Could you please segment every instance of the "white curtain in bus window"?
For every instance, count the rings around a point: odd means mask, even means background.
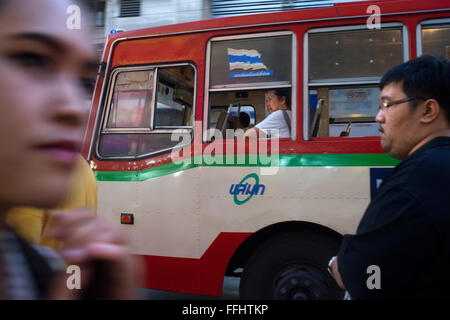
[[[330,118],[336,119],[347,118],[362,118],[375,117],[378,111],[378,105],[380,89],[372,86],[372,88],[359,88],[337,89],[330,89],[329,92]]]
[[[438,26],[440,27],[433,26],[429,26],[425,27],[422,31],[422,55],[434,55],[440,57],[444,57],[450,60],[450,25],[445,26]]]
[[[292,36],[281,36],[265,37],[249,39],[241,39],[221,41],[213,41],[211,47],[211,79],[210,84],[212,88],[243,86],[251,84],[258,84],[272,82],[291,84],[292,62]]]
[[[108,128],[150,128],[150,109],[153,92],[153,71],[130,71],[128,72],[121,72],[117,74],[109,116],[107,124]]]
[[[194,69],[190,66],[184,66],[182,67],[158,68],[157,104],[154,117],[154,128],[169,128],[186,126],[191,124],[190,117],[193,103],[194,81]]]
[[[329,89],[329,115],[330,119],[329,136],[339,136],[345,130],[349,122],[352,122],[350,136],[354,137],[373,136],[378,136],[378,125],[374,120],[378,111],[379,97],[380,89],[375,87],[358,88],[357,87],[342,89]]]
[[[309,83],[332,82],[337,82],[353,80],[361,81],[374,80],[379,80],[388,69],[403,62],[403,50],[402,31],[399,29],[387,29],[385,30],[360,30],[333,32],[313,33],[309,35]]]

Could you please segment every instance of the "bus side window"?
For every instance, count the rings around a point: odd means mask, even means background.
[[[165,151],[179,145],[180,139],[173,139],[173,134],[176,130],[177,136],[190,143],[192,136],[192,123],[195,75],[194,68],[188,64],[181,66],[165,66],[151,67],[144,70],[135,70],[143,67],[120,70],[112,74],[112,94],[108,102],[102,130],[99,138],[98,149],[99,156],[105,158],[137,158]]]
[[[441,22],[435,20],[427,21],[421,23],[421,50],[418,50],[419,55],[421,53],[424,55],[433,55],[445,58],[450,60],[450,19],[445,19]]]
[[[236,35],[212,38],[208,43],[208,50],[210,64],[207,68],[208,72],[207,92],[208,102],[205,113],[208,117],[205,128],[207,130],[206,141],[214,139],[227,138],[225,130],[245,127],[247,129],[264,120],[269,114],[265,104],[265,91],[272,89],[284,89],[288,91],[291,102],[292,116],[289,125],[281,125],[285,136],[290,136],[294,140],[296,135],[292,135],[296,128],[295,118],[296,106],[296,93],[292,89],[296,79],[296,40],[294,34],[289,31],[272,32],[243,35]],[[244,115],[244,124],[239,124],[237,118],[242,112],[248,115],[249,119]],[[291,133],[287,128],[290,124]],[[240,133],[234,137],[240,138]]]
[[[348,27],[329,29],[315,29],[308,31],[308,45],[305,49],[308,63],[308,95],[309,101],[306,107],[309,111],[305,120],[309,130],[307,139],[314,137],[355,137],[378,136],[376,118],[379,95],[378,83],[384,73],[392,67],[403,62],[404,57],[403,40],[403,29],[401,25],[378,30],[369,30],[364,27],[355,27],[355,31]]]

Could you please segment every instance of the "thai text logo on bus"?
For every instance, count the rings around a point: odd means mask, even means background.
[[[229,192],[233,197],[234,201],[237,205],[241,205],[245,203],[251,199],[255,195],[264,195],[265,190],[266,188],[264,184],[259,184],[259,176],[255,173],[251,173],[242,179],[239,184],[232,184],[230,188]],[[253,179],[255,183],[251,183]]]

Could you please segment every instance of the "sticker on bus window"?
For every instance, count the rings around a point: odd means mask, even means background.
[[[251,77],[268,76],[272,76],[273,72],[272,70],[268,70],[261,57],[262,55],[256,50],[227,48],[228,54],[230,73],[231,78]],[[232,72],[236,70],[243,70],[238,72]]]
[[[367,91],[363,90],[348,90],[346,94],[347,97],[347,101],[367,101],[369,100]]]

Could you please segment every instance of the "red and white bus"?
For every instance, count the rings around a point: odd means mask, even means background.
[[[119,33],[109,36],[102,60],[102,69],[97,80],[83,153],[96,173],[99,189],[99,214],[121,227],[132,240],[133,252],[143,258],[147,267],[146,288],[209,295],[221,295],[224,276],[240,276],[240,297],[255,299],[334,299],[343,295],[325,269],[329,258],[337,253],[343,233],[354,233],[361,217],[383,175],[398,162],[381,150],[375,119],[379,98],[378,83],[383,74],[392,67],[422,54],[450,55],[450,0],[380,0],[337,4],[327,7],[284,12],[222,18]],[[245,111],[250,116],[252,125],[263,120],[267,114],[264,98],[265,90],[287,88],[291,95],[291,138],[275,139],[256,139],[256,148],[248,139],[244,147],[235,136],[212,137],[208,129],[236,129],[236,122],[225,120]],[[277,160],[267,163],[257,154],[267,149]],[[277,169],[270,174],[262,170]]]

